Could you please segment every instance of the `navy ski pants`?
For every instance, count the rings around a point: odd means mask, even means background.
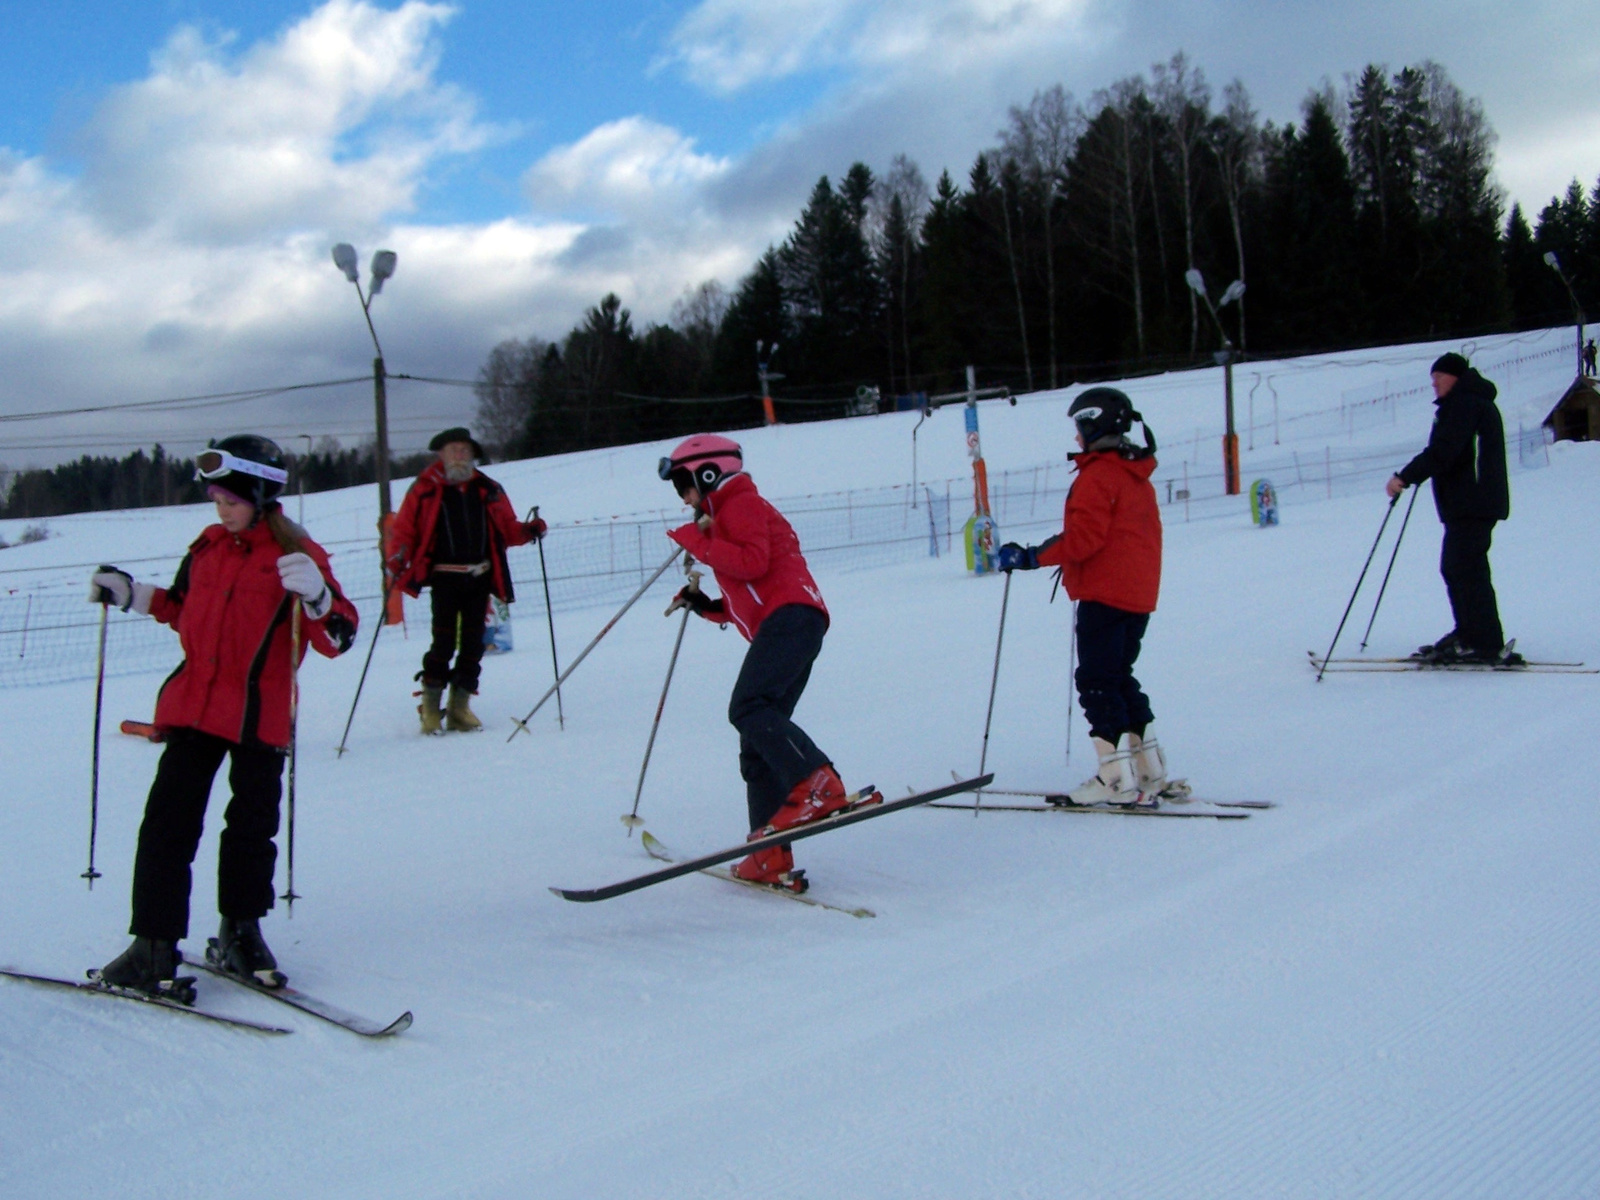
[[[727,716],[740,734],[740,772],[747,785],[747,799],[750,828],[755,831],[770,822],[794,786],[831,761],[791,719],[807,683],[828,626],[827,616],[819,609],[807,605],[791,604],[778,608],[763,620],[750,644],[731,697]]]
[[[176,941],[188,936],[192,872],[213,780],[224,757],[231,757],[229,782],[232,793],[220,839],[217,885],[217,907],[223,916],[239,920],[263,917],[274,905],[274,874],[284,751],[258,744],[247,747],[194,729],[173,729],[168,735],[141,825],[133,875],[131,935]]]
[[[1076,686],[1092,736],[1114,744],[1129,730],[1142,735],[1145,728],[1154,718],[1147,698],[1133,674],[1150,614],[1133,613],[1091,600],[1078,603],[1076,636],[1079,663],[1075,675]]]

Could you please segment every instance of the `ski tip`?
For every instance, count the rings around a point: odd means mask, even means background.
[[[413,1014],[409,1011],[405,1011],[389,1025],[374,1035],[380,1037],[397,1035],[409,1029],[413,1023]]]

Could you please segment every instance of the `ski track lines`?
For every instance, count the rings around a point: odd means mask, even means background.
[[[240,1196],[817,1197],[1583,1196],[1600,1194],[1600,947],[1593,683],[1557,677],[1310,677],[1303,651],[1323,648],[1373,534],[1382,500],[1298,507],[1275,532],[1214,522],[1170,529],[1166,588],[1143,662],[1174,765],[1207,790],[1283,803],[1232,824],[913,811],[799,845],[819,894],[879,909],[864,923],[695,877],[597,906],[560,903],[545,884],[605,882],[649,865],[622,828],[672,637],[652,594],[564,688],[569,728],[557,733],[553,701],[511,746],[502,739],[549,678],[541,620],[521,619],[519,655],[487,664],[483,737],[416,738],[410,678],[423,646],[385,632],[344,760],[333,759],[360,657],[306,668],[294,920],[273,914],[271,939],[300,986],[375,1017],[414,1007],[417,1026],[381,1046],[294,1016],[294,1036],[270,1041],[124,1003],[0,985],[0,1195],[33,1198],[116,1185],[119,1195],[168,1195],[177,1135],[189,1163]],[[943,560],[822,578],[836,621],[799,716],[855,782],[896,794],[976,768],[1000,599],[999,581],[962,578]],[[97,889],[82,887],[89,683],[0,694],[5,725],[36,731],[37,754],[6,747],[11,803],[0,806],[0,938],[16,965],[73,973],[121,949],[134,837],[160,747],[106,736]],[[684,850],[726,844],[743,817],[725,701],[744,643],[699,622],[686,640],[640,811],[668,844]],[[1088,772],[1082,724],[1064,767],[1068,610],[1041,572],[1014,581],[989,760],[1005,784],[1074,782]],[[1538,629],[1536,650],[1600,659],[1578,596],[1600,594],[1596,564],[1573,554],[1553,578],[1536,518],[1497,531],[1496,576],[1510,630]],[[1407,648],[1441,627],[1436,525],[1417,514],[1375,633],[1373,650]],[[1524,518],[1559,502],[1577,542],[1600,543],[1585,497],[1599,471],[1572,457],[1516,484]],[[197,859],[192,949],[211,931],[218,808]],[[147,715],[157,676],[107,680],[107,719]],[[204,993],[219,1009],[259,1018],[277,1007],[221,982]],[[610,613],[559,615],[561,645],[581,646]]]

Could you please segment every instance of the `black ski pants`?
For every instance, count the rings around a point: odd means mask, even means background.
[[[239,920],[261,918],[275,905],[273,886],[284,752],[264,745],[243,746],[191,728],[170,731],[147,802],[140,830],[133,877],[131,935],[177,941],[188,935],[192,866],[199,844],[213,779],[225,756],[231,757],[229,783],[232,792],[220,841],[217,884],[218,909],[223,917]]]
[[[793,603],[774,610],[760,625],[744,659],[729,705],[728,718],[740,734],[740,772],[747,785],[747,799],[750,827],[753,831],[769,823],[795,785],[831,761],[791,719],[807,683],[827,629],[827,617],[820,609]]]
[[[487,608],[492,586],[491,573],[475,576],[464,573],[434,571],[429,580],[432,615],[432,642],[422,661],[422,678],[425,683],[440,687],[453,684],[471,693],[477,693],[483,655]],[[453,673],[451,669],[452,655],[456,659]]]
[[[1148,699],[1133,674],[1150,614],[1133,613],[1095,601],[1084,600],[1078,604],[1076,629],[1079,664],[1074,677],[1091,735],[1113,744],[1128,730],[1140,734],[1154,718]]]
[[[1488,558],[1494,521],[1460,520],[1445,523],[1440,568],[1448,593],[1459,641],[1468,649],[1486,654],[1496,654],[1503,648],[1504,640]]]

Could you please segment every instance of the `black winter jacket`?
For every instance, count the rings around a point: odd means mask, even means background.
[[[1470,368],[1443,397],[1436,400],[1436,415],[1427,447],[1397,473],[1408,486],[1433,478],[1436,509],[1442,522],[1505,520],[1509,515],[1510,503],[1502,417],[1494,401],[1497,393],[1494,385]]]

